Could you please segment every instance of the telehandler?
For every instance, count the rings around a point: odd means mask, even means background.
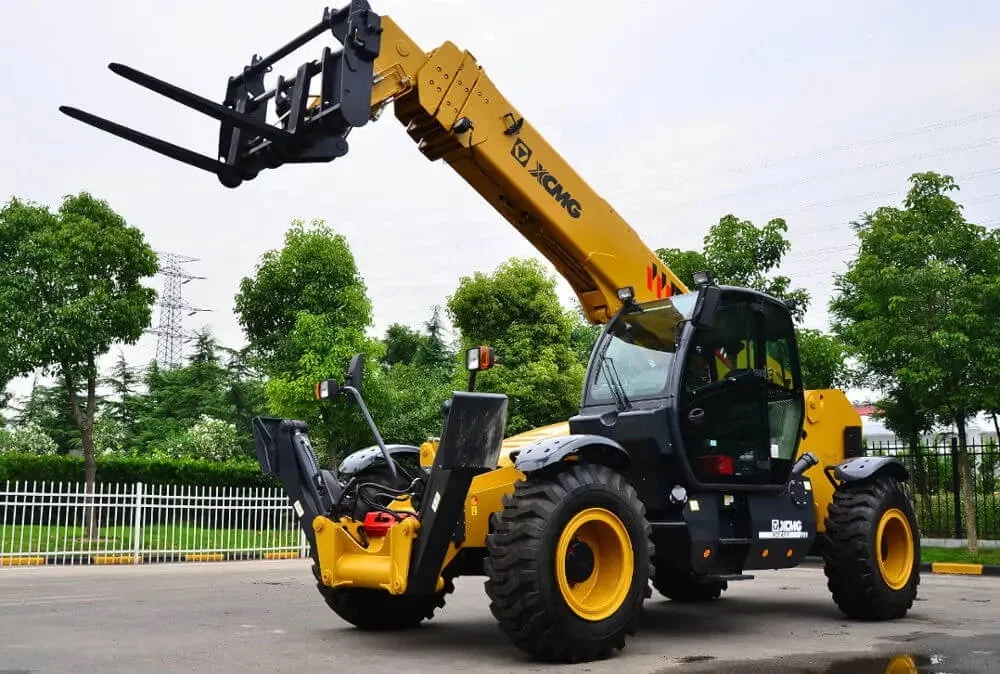
[[[841,390],[803,390],[793,319],[787,303],[753,290],[719,285],[705,272],[689,289],[551,147],[494,85],[472,54],[447,41],[427,53],[389,17],[376,14],[365,0],[353,0],[268,56],[256,56],[228,81],[220,104],[115,62],[111,71],[221,122],[215,156],[200,154],[70,107],[60,108],[69,116],[215,175],[230,189],[285,164],[334,161],[348,153],[348,132],[377,118],[388,105],[428,160],[443,160],[546,257],[571,284],[590,322],[604,325],[589,360],[578,414],[565,422],[505,439],[507,396],[473,391],[474,373],[492,366],[496,355],[487,346],[469,350],[470,387],[445,401],[440,439],[417,446],[385,444],[363,400],[361,357],[352,360],[345,381],[327,380],[316,385],[317,404],[354,403],[368,422],[376,443],[347,457],[335,471],[319,465],[302,422],[258,417],[253,424],[261,470],[279,477],[311,546],[318,591],[339,617],[362,629],[402,629],[432,617],[461,575],[483,575],[492,613],[513,644],[538,660],[580,662],[608,657],[624,646],[652,589],[675,601],[710,601],[754,570],[793,568],[811,553],[822,555],[833,601],[848,617],[870,620],[898,619],[910,610],[919,586],[920,537],[903,464],[893,458],[863,456],[860,419]],[[265,76],[291,52],[328,33],[339,43],[266,87]]]

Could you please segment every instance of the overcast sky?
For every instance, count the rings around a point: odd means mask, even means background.
[[[831,276],[851,254],[851,218],[878,205],[899,203],[909,174],[926,169],[950,173],[959,180],[968,218],[993,227],[1000,222],[1000,2],[812,2],[718,3],[620,0],[611,4],[545,0],[382,0],[373,8],[396,19],[426,51],[449,39],[474,54],[502,92],[653,247],[698,248],[708,227],[728,212],[761,224],[773,217],[786,217],[793,246],[784,271],[814,294],[807,326],[826,328]],[[6,92],[0,114],[8,132],[0,176],[3,193],[56,206],[62,195],[87,190],[107,200],[158,249],[199,257],[191,272],[208,278],[186,285],[185,298],[211,311],[188,319],[187,328],[209,326],[225,345],[241,346],[244,339],[232,311],[234,292],[265,250],[279,246],[290,220],[320,218],[348,237],[375,306],[376,333],[395,321],[417,326],[454,290],[460,276],[492,269],[510,256],[536,256],[534,249],[446,165],[426,161],[391,114],[352,134],[350,155],[331,164],[284,167],[232,191],[221,186],[214,177],[71,120],[56,109],[67,103],[213,155],[216,123],[109,73],[107,63],[120,61],[219,101],[228,76],[239,71],[253,53],[268,53],[319,20],[324,4],[262,0],[20,2],[1,0],[0,5],[0,78]],[[155,357],[154,336],[126,352],[136,364]],[[331,42],[318,40],[283,67],[288,74]]]

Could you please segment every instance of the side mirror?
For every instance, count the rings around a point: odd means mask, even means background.
[[[347,374],[347,384],[360,392],[362,384],[364,371],[364,355],[359,353],[352,358],[350,362]]]
[[[490,369],[495,363],[495,352],[493,348],[488,346],[480,346],[468,349],[466,355],[466,368],[469,372],[469,376],[468,391],[474,391],[476,372]]]
[[[699,294],[693,314],[692,321],[696,328],[711,328],[714,324],[721,294],[721,290],[718,286],[710,285],[706,285],[699,288]]]

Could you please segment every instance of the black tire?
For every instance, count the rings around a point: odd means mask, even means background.
[[[439,592],[432,595],[392,595],[386,591],[370,588],[330,588],[322,583],[318,558],[314,550],[312,571],[317,583],[317,588],[326,603],[340,618],[362,630],[383,631],[411,629],[432,618],[436,610],[444,607],[446,596],[455,590],[451,577],[445,577],[445,587]],[[364,470],[360,481],[373,482],[399,489],[408,485],[409,481],[400,476],[395,482],[388,467],[381,465]],[[361,518],[373,508],[359,502],[355,514]]]
[[[488,556],[484,565],[487,578],[485,588],[491,602],[490,607],[503,633],[521,650],[540,661],[577,663],[606,658],[624,647],[627,636],[635,633],[644,600],[650,596],[649,580],[652,570],[653,541],[643,505],[635,491],[622,475],[600,464],[563,464],[518,481],[512,494],[504,498],[504,507],[495,517],[495,529],[487,538]],[[555,556],[564,530],[574,517],[608,512],[628,537],[612,537],[609,549],[631,550],[631,574],[623,567],[627,560],[621,559],[620,573],[606,575],[602,578],[627,578],[626,586],[615,586],[607,610],[587,620],[572,609],[560,590]]]
[[[317,581],[317,588],[327,604],[340,618],[360,629],[370,631],[383,631],[411,629],[432,618],[436,610],[445,606],[445,596],[455,590],[451,578],[445,578],[445,587],[441,592],[426,596],[392,595],[385,591],[368,588],[329,588],[322,583],[318,563],[313,563],[313,573]]]
[[[843,484],[835,493],[826,520],[826,535],[822,550],[829,589],[837,606],[847,617],[865,620],[889,620],[904,617],[914,603],[920,579],[920,535],[914,507],[902,482],[887,475],[881,475],[873,479],[853,484]],[[880,553],[876,542],[880,523],[884,517],[890,518],[887,533],[883,535],[883,542],[894,541],[894,553],[890,560],[887,549]],[[899,557],[899,551],[906,548],[912,552],[912,561],[906,555]],[[882,571],[879,556],[885,557],[888,576]],[[913,542],[903,546],[907,527]]]
[[[657,567],[657,572],[653,580],[653,586],[661,594],[668,599],[682,603],[696,603],[712,601],[720,598],[722,594],[728,587],[728,583],[724,581],[708,581],[700,580],[694,574],[671,571]]]

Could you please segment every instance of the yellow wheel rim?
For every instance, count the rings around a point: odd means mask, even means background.
[[[884,674],[917,674],[918,668],[914,659],[908,655],[896,655],[891,658],[884,669]]]
[[[614,614],[624,601],[630,588],[634,561],[630,537],[621,520],[610,511],[599,508],[589,508],[580,512],[572,518],[563,531],[557,544],[555,562],[557,583],[561,594],[569,607],[577,616],[590,621],[600,621]]]
[[[908,519],[899,509],[890,509],[884,513],[879,522],[875,541],[879,568],[882,578],[891,589],[899,590],[906,586],[910,578],[914,559],[914,539]]]

